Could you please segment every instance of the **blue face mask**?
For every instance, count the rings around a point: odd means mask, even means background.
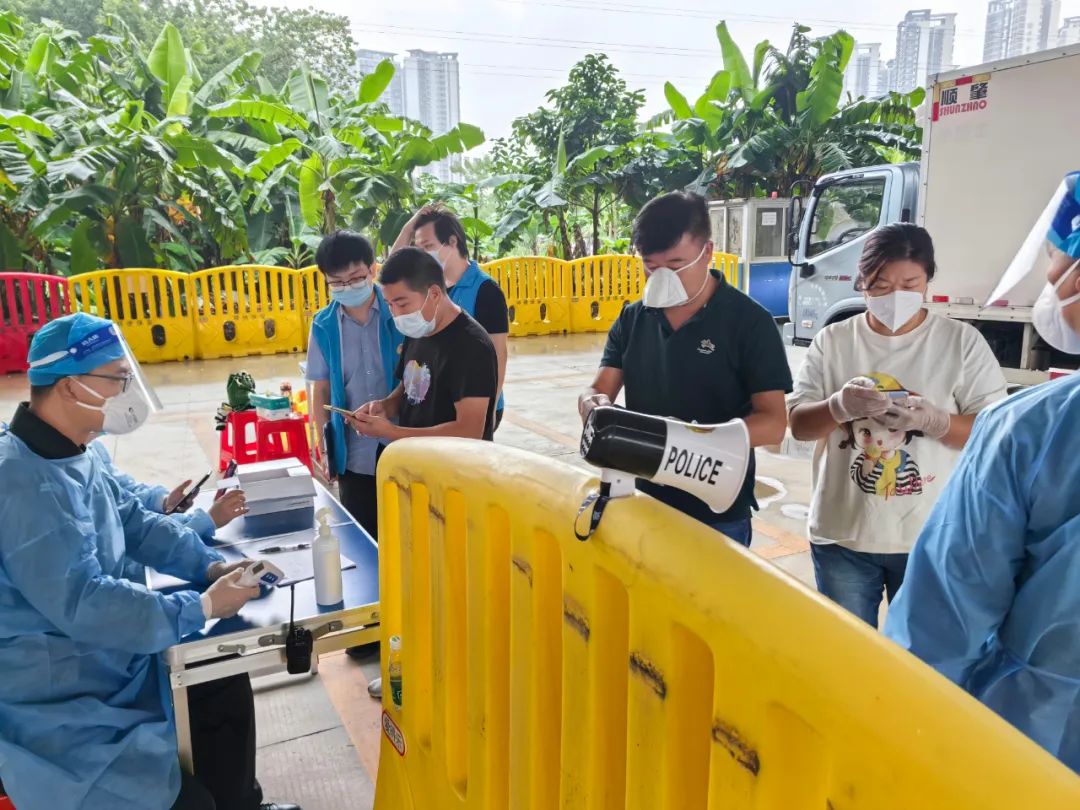
[[[351,308],[362,306],[373,296],[373,285],[368,279],[338,289],[330,288],[330,298],[343,306]]]

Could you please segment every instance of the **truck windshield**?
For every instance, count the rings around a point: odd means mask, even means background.
[[[870,231],[879,224],[882,212],[885,184],[885,178],[875,178],[835,184],[824,189],[818,197],[814,209],[806,257],[811,258],[852,240]]]

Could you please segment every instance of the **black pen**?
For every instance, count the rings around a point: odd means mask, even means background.
[[[289,546],[273,546],[260,549],[260,553],[266,553],[264,554],[289,552],[303,550],[312,548],[310,543],[300,543]]]

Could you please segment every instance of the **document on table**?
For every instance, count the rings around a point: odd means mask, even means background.
[[[310,529],[287,534],[244,541],[229,546],[250,559],[266,559],[282,570],[284,577],[277,587],[285,586],[314,578],[312,551],[310,547],[293,551],[263,553],[264,548],[283,547],[287,548],[302,543],[313,544],[314,534]],[[151,570],[150,575],[150,589],[161,590],[186,585],[186,581]],[[341,555],[341,570],[347,570],[355,567],[355,562]]]

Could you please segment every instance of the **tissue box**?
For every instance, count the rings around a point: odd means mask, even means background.
[[[236,483],[245,491],[248,510],[245,520],[245,527],[257,534],[274,534],[313,529],[315,488],[310,472],[304,464],[295,458],[237,466]]]
[[[249,401],[254,405],[258,416],[263,419],[276,420],[289,418],[291,411],[291,403],[288,397],[282,396],[252,394]]]

